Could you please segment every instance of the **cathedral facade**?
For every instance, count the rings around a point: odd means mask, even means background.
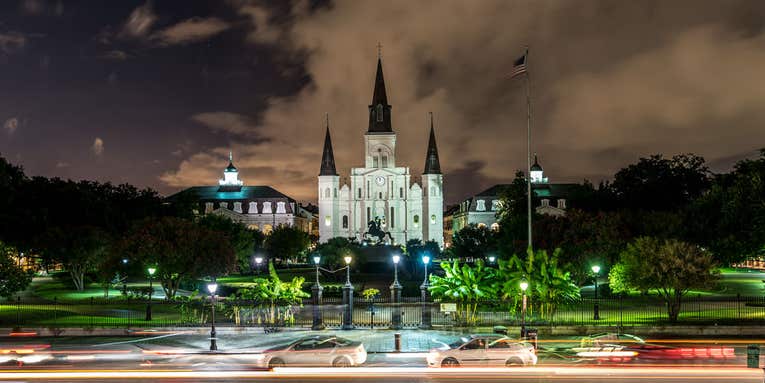
[[[434,241],[443,246],[443,181],[435,138],[432,115],[429,140],[421,184],[415,183],[409,168],[396,163],[396,135],[392,128],[391,117],[391,107],[388,103],[381,61],[379,56],[372,100],[369,110],[368,128],[364,136],[364,166],[352,168],[347,182],[341,185],[339,176],[336,170],[329,128],[327,123],[321,167],[318,179],[319,235],[322,243],[334,237],[354,238],[362,242],[370,239],[370,232],[386,233],[380,238],[387,244],[404,244],[409,240]]]

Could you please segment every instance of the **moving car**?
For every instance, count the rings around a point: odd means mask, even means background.
[[[283,346],[270,348],[264,351],[259,363],[264,367],[305,366],[324,366],[343,367],[358,366],[366,361],[367,353],[362,343],[331,335],[316,335],[301,338],[293,342]]]
[[[649,344],[637,336],[626,334],[603,333],[588,336],[581,339],[580,346],[572,349],[576,356],[585,359],[595,359],[601,361],[614,361],[623,362],[637,360],[667,361],[678,360],[722,360],[735,358],[735,353],[732,347],[718,345],[702,346],[684,346],[672,347],[664,345]]]
[[[537,357],[533,345],[498,335],[472,335],[463,338],[449,345],[432,349],[427,358],[428,366],[435,367],[480,366],[513,366],[536,365]]]

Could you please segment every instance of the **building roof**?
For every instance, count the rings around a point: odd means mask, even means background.
[[[224,172],[237,172],[237,168],[233,165],[233,155],[231,150],[229,153],[229,162],[228,166],[224,169]]]
[[[378,57],[376,76],[372,100],[371,105],[378,105],[376,104],[388,105],[388,103],[381,60],[382,59]]]
[[[325,138],[320,171],[320,176],[328,176],[326,175],[334,176],[338,176],[336,169],[329,128],[328,116],[327,118],[327,122]]]
[[[536,153],[534,156],[534,162],[530,169],[530,171],[543,171],[543,169],[539,163],[538,164],[538,159]]]
[[[439,159],[436,142],[433,123],[433,115],[431,111],[430,116],[431,122],[429,142],[427,151],[425,164],[423,174],[441,174],[440,162]]]
[[[193,186],[168,197],[170,200],[177,198],[181,195],[189,195],[194,197],[198,200],[206,201],[219,200],[223,201],[230,200],[246,200],[269,199],[285,199],[294,202],[293,199],[269,186],[237,186],[233,187],[215,186]]]

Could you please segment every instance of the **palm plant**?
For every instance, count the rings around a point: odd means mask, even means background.
[[[476,313],[478,302],[483,299],[494,296],[496,292],[492,283],[493,275],[493,269],[485,267],[481,259],[472,267],[464,263],[461,267],[457,260],[452,264],[443,261],[440,266],[444,273],[443,277],[434,274],[430,274],[430,293],[435,297],[453,301],[458,305],[455,314],[455,320],[461,324],[469,326],[476,324]]]

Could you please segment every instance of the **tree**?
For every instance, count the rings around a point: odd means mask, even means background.
[[[357,254],[359,246],[358,243],[352,241],[344,237],[335,237],[330,239],[325,243],[319,244],[315,250],[321,257],[323,266],[324,264],[326,268],[335,269],[344,266],[343,258],[347,255]]]
[[[291,306],[303,303],[301,299],[311,295],[302,291],[302,286],[305,281],[305,277],[293,277],[292,281],[288,282],[283,282],[279,277],[274,267],[273,262],[269,261],[269,278],[254,278],[254,286],[241,289],[240,295],[251,299],[255,299],[268,303],[266,307],[268,322],[274,324],[281,320],[290,320],[292,315],[290,310],[280,311],[278,306],[283,305]]]
[[[630,288],[645,291],[655,290],[666,303],[670,321],[676,322],[679,316],[683,296],[691,289],[708,287],[716,281],[719,273],[716,269],[716,265],[710,253],[696,245],[674,239],[663,240],[650,237],[640,237],[628,245],[621,256],[622,277],[626,286]]]
[[[265,236],[259,231],[249,229],[243,224],[232,220],[225,216],[214,214],[208,214],[199,219],[199,224],[204,227],[217,232],[221,235],[228,238],[235,252],[238,267],[241,272],[251,271],[251,258],[255,248],[262,246]]]
[[[528,251],[525,260],[515,255],[507,261],[500,260],[495,275],[495,286],[498,296],[503,299],[511,299],[517,305],[521,296],[520,283],[524,280],[529,284],[527,294],[532,304],[529,306],[538,308],[541,316],[551,317],[561,303],[569,302],[579,298],[579,287],[572,281],[570,273],[560,266],[558,260],[561,253],[561,249],[556,249],[550,257],[546,250]]]
[[[156,274],[168,299],[174,298],[181,282],[193,278],[216,277],[224,275],[234,270],[236,261],[233,247],[227,237],[219,235],[220,233],[181,218],[163,217],[164,218],[146,220],[137,225],[120,245],[120,253],[146,266],[153,266],[157,268]]]
[[[718,261],[724,264],[739,262],[748,258],[765,257],[765,148],[760,150],[760,157],[754,160],[748,159],[737,162],[732,173],[717,176],[709,192],[700,197],[687,209],[685,220],[688,239],[711,249]]]
[[[476,323],[476,313],[478,302],[495,296],[496,292],[493,281],[493,269],[485,267],[483,261],[479,259],[473,267],[466,264],[461,265],[456,259],[453,264],[446,262],[439,264],[445,276],[430,274],[430,291],[434,297],[456,302],[457,308],[455,315],[455,320],[464,325],[472,325]]]
[[[480,227],[474,224],[470,224],[454,234],[452,244],[447,251],[452,257],[464,260],[471,259],[485,259],[491,254],[496,254],[497,250],[497,240],[495,232],[484,226]]]
[[[675,155],[669,160],[659,154],[644,158],[640,158],[638,162],[620,170],[615,174],[612,186],[619,205],[624,208],[640,210],[667,211],[673,211],[688,204],[708,189],[711,183],[711,174],[703,158],[692,154],[685,154]]]
[[[44,252],[51,259],[62,264],[68,272],[77,291],[83,291],[85,286],[85,279],[86,273],[96,270],[99,265],[103,264],[108,252],[109,240],[108,235],[101,229],[90,226],[78,226],[76,227],[58,227],[50,229],[46,235]]]
[[[294,227],[285,225],[279,225],[266,237],[265,244],[265,248],[273,259],[282,260],[290,260],[296,263],[305,256],[306,251],[311,244],[310,238],[308,234]]]
[[[31,282],[33,274],[31,270],[25,270],[16,263],[14,258],[18,256],[18,251],[14,248],[5,244],[0,241],[0,297],[10,298],[14,293],[26,289]]]

